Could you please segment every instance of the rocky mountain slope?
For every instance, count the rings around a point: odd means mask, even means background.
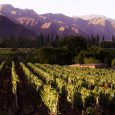
[[[13,37],[18,38],[19,37],[28,38],[32,39],[32,38],[36,37],[36,34],[30,30],[27,29],[22,26],[23,25],[16,24],[7,18],[1,15],[0,16],[0,38],[8,38]]]
[[[0,4],[0,14],[1,14],[7,17],[16,23],[20,24],[29,29],[33,31],[37,34],[43,33],[44,35],[48,34],[50,35],[54,35],[58,34],[61,36],[73,35],[80,34],[86,36],[91,36],[92,34],[95,36],[97,36],[97,34],[101,37],[105,36],[105,39],[110,40],[114,34],[115,37],[115,20],[107,18],[107,17],[95,15],[88,16],[74,17],[69,17],[62,14],[51,14],[53,13],[44,14],[40,15],[35,12],[35,11],[27,9],[22,9],[16,8],[10,5],[6,4],[2,4],[1,6]]]

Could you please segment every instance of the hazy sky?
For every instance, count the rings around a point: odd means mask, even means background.
[[[94,14],[104,15],[108,17],[113,18],[115,19],[115,0],[0,0],[0,4],[11,4],[15,6],[16,7],[25,9],[24,8],[34,9],[38,14],[49,13],[62,13],[66,15],[73,16],[85,15]]]

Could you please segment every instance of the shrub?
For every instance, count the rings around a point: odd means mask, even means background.
[[[115,57],[112,61],[111,66],[115,66]]]
[[[84,58],[84,64],[93,64],[100,63],[100,61],[91,57],[89,58]]]

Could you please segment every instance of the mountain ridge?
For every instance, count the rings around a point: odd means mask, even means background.
[[[58,33],[60,37],[71,35],[76,35],[78,34],[89,37],[90,36],[93,34],[95,36],[99,35],[102,38],[104,35],[106,40],[108,40],[112,38],[112,36],[115,36],[115,20],[104,16],[97,15],[93,15],[87,16],[89,15],[84,16],[80,16],[70,17],[63,14],[58,13],[56,14],[50,13],[38,15],[34,10],[16,8],[11,5],[0,5],[0,13],[13,21],[18,24],[20,24],[26,28],[31,30],[35,32],[38,35],[42,33],[45,35],[49,34],[51,37],[52,33],[55,37]]]
[[[6,17],[2,15],[0,15],[0,38],[11,38],[12,37],[17,38],[21,37],[22,38],[27,38],[31,39],[37,36],[36,35],[34,32],[33,32],[23,27],[22,25],[18,24],[17,24],[13,22],[9,19]]]

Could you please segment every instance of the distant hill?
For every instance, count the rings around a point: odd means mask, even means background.
[[[97,36],[97,33],[101,38],[104,36],[106,40],[110,40],[114,34],[115,37],[115,20],[108,18],[104,16],[94,15],[87,16],[83,16],[77,17],[79,16],[73,17],[69,17],[62,14],[53,14],[51,13],[39,15],[35,11],[27,9],[23,9],[15,8],[11,5],[7,4],[3,4],[1,5],[0,6],[0,14],[1,14],[7,17],[16,23],[19,24],[23,25],[24,27],[33,31],[37,34],[43,33],[45,35],[49,34],[50,36],[54,36],[58,34],[62,37],[63,36],[80,34],[81,35],[86,36],[88,37],[92,35]]]

